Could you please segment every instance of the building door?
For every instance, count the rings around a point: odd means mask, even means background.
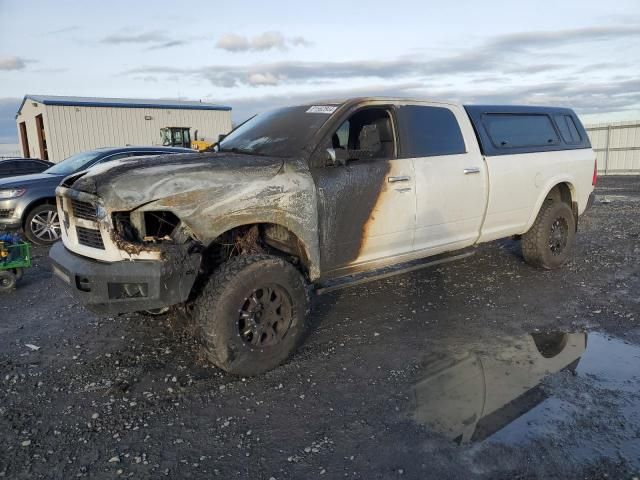
[[[26,158],[30,158],[29,144],[28,140],[26,124],[25,122],[21,122],[19,125],[21,141],[22,145],[23,157]]]
[[[35,116],[37,133],[40,150],[40,158],[43,160],[48,160],[48,154],[46,138],[43,120],[42,114]]]

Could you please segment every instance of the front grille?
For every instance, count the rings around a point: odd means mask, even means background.
[[[71,201],[73,212],[75,217],[87,220],[96,220],[97,216],[96,207],[89,203],[73,199]]]
[[[105,249],[101,234],[99,230],[84,228],[85,227],[76,226],[76,232],[79,244],[90,247],[103,250]]]
[[[12,218],[14,211],[14,209],[0,209],[0,218]]]

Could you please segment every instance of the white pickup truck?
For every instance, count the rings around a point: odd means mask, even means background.
[[[595,156],[583,127],[572,109],[504,106],[464,106],[450,103],[381,98],[358,98],[345,101],[315,103],[282,108],[259,115],[236,128],[209,153],[124,159],[68,177],[56,191],[63,241],[50,250],[54,271],[89,309],[102,313],[160,310],[173,305],[186,305],[198,324],[206,354],[217,365],[233,374],[252,375],[271,369],[286,360],[303,338],[311,290],[330,289],[377,277],[376,272],[404,272],[398,265],[425,259],[424,264],[447,261],[479,243],[512,236],[521,237],[524,260],[533,265],[548,269],[560,267],[571,254],[579,217],[592,202],[596,175]]]

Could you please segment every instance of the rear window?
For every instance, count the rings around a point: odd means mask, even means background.
[[[461,131],[453,112],[446,108],[410,105],[399,107],[398,116],[400,125],[402,152],[402,157],[409,158],[444,155],[461,154],[467,152]]]
[[[559,140],[558,136],[549,116],[542,114],[487,114],[483,116],[483,122],[486,130],[494,146],[498,148],[511,148],[541,146],[558,144]]]
[[[578,131],[573,118],[569,115],[556,115],[555,118],[556,124],[565,143],[570,144],[576,144],[581,143],[582,139]]]

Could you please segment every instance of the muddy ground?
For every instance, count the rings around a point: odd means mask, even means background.
[[[134,315],[99,318],[81,309],[52,277],[44,248],[36,250],[35,267],[29,270],[15,292],[0,297],[0,477],[11,478],[276,478],[635,478],[640,468],[640,177],[602,180],[597,204],[581,221],[574,258],[564,270],[549,272],[532,269],[523,263],[517,242],[509,240],[481,246],[473,258],[329,294],[314,300],[314,330],[305,345],[287,364],[259,378],[236,378],[206,364],[183,321],[173,317],[157,319]]]

